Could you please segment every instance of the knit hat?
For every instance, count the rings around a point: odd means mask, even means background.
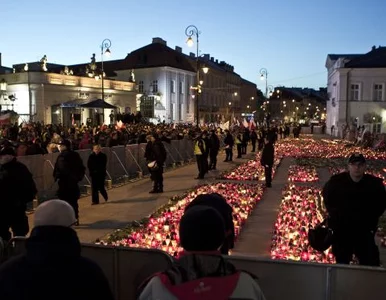
[[[41,226],[58,226],[69,227],[76,222],[75,214],[73,209],[67,202],[57,199],[49,200],[44,202],[38,206],[35,212],[34,217],[34,227]]]
[[[225,229],[224,220],[217,210],[207,206],[198,205],[188,209],[182,217],[180,221],[179,233],[181,246],[187,251],[216,251],[221,247],[225,239]]]

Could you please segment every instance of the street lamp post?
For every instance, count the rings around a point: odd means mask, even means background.
[[[104,39],[101,44],[101,74],[102,94],[102,98],[103,102],[105,100],[104,87],[104,62],[103,57],[105,53],[108,57],[111,53],[110,49],[111,45],[111,40],[109,39]]]
[[[260,79],[263,80],[265,79],[265,97],[268,98],[268,79],[267,81],[268,76],[268,72],[266,68],[261,68],[260,71]]]
[[[197,127],[199,127],[199,100],[200,88],[199,84],[200,84],[199,63],[199,37],[200,33],[198,29],[195,25],[190,25],[185,29],[185,33],[188,38],[187,41],[187,46],[192,47],[194,43],[192,36],[196,36],[196,83],[197,87],[196,100],[196,113]]]

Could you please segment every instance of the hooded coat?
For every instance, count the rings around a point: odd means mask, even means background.
[[[46,300],[66,300],[70,299],[74,300],[97,299],[111,300],[114,299],[106,278],[99,266],[92,261],[81,256],[81,246],[75,231],[69,227],[57,226],[39,226],[34,228],[26,243],[26,253],[11,259],[0,266],[0,299],[15,300],[33,299]]]

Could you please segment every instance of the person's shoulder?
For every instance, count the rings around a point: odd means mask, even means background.
[[[232,297],[236,298],[249,299],[257,299],[261,300],[265,299],[262,291],[260,287],[257,282],[257,278],[256,278],[247,272],[243,271],[240,271],[239,279],[236,288],[233,293]]]
[[[331,176],[330,181],[331,182],[337,182],[347,179],[349,175],[349,173],[345,171],[346,172],[342,172]]]
[[[383,184],[383,179],[379,177],[366,173],[365,175],[364,173],[364,179],[369,182],[376,184]]]
[[[25,258],[26,260],[24,253],[23,255],[19,255],[11,258],[6,261],[0,265],[0,280],[3,280],[4,276],[9,278],[13,274],[18,273],[22,274],[23,270],[26,265]]]

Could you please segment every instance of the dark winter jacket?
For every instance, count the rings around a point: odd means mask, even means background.
[[[106,154],[99,152],[97,155],[94,151],[89,155],[87,166],[88,164],[89,173],[91,177],[104,177],[106,176],[107,158]]]
[[[14,157],[10,162],[0,165],[0,190],[1,194],[0,199],[0,206],[2,211],[6,211],[6,208],[10,208],[25,207],[25,204],[32,201],[36,195],[37,191],[36,186],[31,174],[28,169],[25,165],[19,162]]]
[[[154,142],[150,142],[149,149],[149,153],[146,155],[148,156],[147,159],[149,161],[156,161],[158,166],[163,166],[166,160],[166,156],[167,156],[165,147],[161,140],[157,138]]]
[[[228,132],[224,140],[224,144],[230,148],[232,148],[234,144],[234,140],[231,134]]]
[[[66,300],[70,299],[74,300],[97,299],[112,300],[113,296],[106,278],[99,266],[92,261],[81,256],[81,248],[80,243],[75,231],[71,228],[58,226],[41,226],[33,229],[26,245],[26,254],[21,255],[9,260],[0,266],[0,298],[10,300],[25,300],[30,299],[49,300],[53,299],[58,300]]]
[[[381,179],[366,173],[359,182],[354,182],[351,178],[348,172],[344,172],[331,177],[324,187],[322,192],[325,205],[330,217],[329,226],[338,233],[342,232],[346,234],[374,231],[377,229],[378,219],[382,215],[386,208],[386,192]]]
[[[263,166],[267,165],[269,166],[273,166],[274,160],[274,147],[271,141],[270,143],[265,144],[261,155],[261,159],[260,161]]]
[[[220,148],[220,141],[218,137],[214,132],[210,137],[210,150],[209,150],[211,154],[217,154]]]
[[[80,196],[80,192],[78,182],[82,180],[84,176],[85,170],[82,160],[77,152],[67,150],[60,153],[55,164],[53,175],[55,180],[59,180],[58,185],[59,183],[58,197],[63,200],[69,200],[78,199]]]

